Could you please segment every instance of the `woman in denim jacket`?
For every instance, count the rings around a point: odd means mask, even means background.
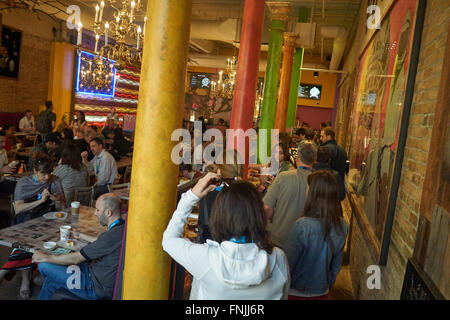
[[[334,283],[342,265],[342,256],[348,230],[348,224],[344,221],[339,196],[339,186],[333,174],[324,170],[319,170],[308,175],[308,194],[302,216],[296,222],[290,232],[283,248],[288,258],[291,276],[291,284],[289,292],[289,299],[293,300],[314,299],[328,299],[328,293]]]

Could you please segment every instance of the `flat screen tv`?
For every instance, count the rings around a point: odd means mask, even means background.
[[[322,87],[321,85],[313,84],[300,84],[299,88],[299,92],[298,94],[299,98],[307,99],[320,100],[321,98]]]
[[[195,89],[200,88],[207,88],[209,89],[211,85],[211,74],[199,73],[192,73],[190,77],[190,87]]]

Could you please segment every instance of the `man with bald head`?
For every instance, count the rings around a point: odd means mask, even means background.
[[[39,263],[38,267],[39,271],[45,278],[40,292],[39,299],[44,300],[49,300],[57,289],[63,288],[69,291],[83,299],[92,300],[112,298],[118,265],[120,257],[120,251],[124,226],[124,222],[121,218],[120,201],[119,197],[112,193],[105,193],[97,199],[95,213],[101,225],[107,227],[107,231],[103,233],[97,238],[75,232],[73,233],[74,237],[81,240],[90,243],[77,252],[60,255],[51,255],[43,253],[39,251],[35,252],[32,259],[34,263]],[[80,270],[79,275],[79,282],[73,280],[77,272],[73,270]]]

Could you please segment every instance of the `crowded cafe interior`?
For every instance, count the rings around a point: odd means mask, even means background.
[[[449,195],[449,130],[450,2],[437,0],[149,0],[0,0],[0,300],[446,300],[450,298]]]

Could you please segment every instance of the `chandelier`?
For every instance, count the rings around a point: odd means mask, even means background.
[[[142,49],[140,45],[143,41],[146,22],[147,18],[145,16],[143,28],[133,22],[142,7],[141,0],[110,0],[110,6],[115,10],[113,14],[114,20],[103,22],[103,11],[106,3],[102,0],[95,8],[95,16],[93,28],[95,36],[94,59],[82,58],[80,50],[77,51],[81,58],[89,63],[89,69],[82,67],[80,71],[80,85],[98,90],[105,90],[111,87],[114,77],[115,72],[113,68],[118,70],[122,70],[127,66],[140,67],[142,55]],[[78,25],[78,32],[77,47],[81,47],[81,33],[82,24]],[[125,43],[126,36],[136,40],[136,46],[131,46]],[[99,39],[104,36],[104,44],[99,50]],[[108,36],[114,39],[114,43],[109,42]]]
[[[95,92],[102,92],[111,88],[114,78],[115,71],[114,68],[114,64],[106,59],[98,56],[94,56],[94,58],[89,58],[81,53],[80,55],[81,60],[85,62],[80,67],[80,79],[79,88],[81,91],[90,90],[95,90]],[[90,65],[87,67],[86,65]]]
[[[263,94],[264,84],[262,80],[256,90],[255,103],[254,116],[254,120],[255,124],[260,116],[260,115],[263,99]]]
[[[236,67],[237,61],[235,56],[227,59],[227,76],[225,79],[223,76],[223,70],[219,71],[218,81],[211,81],[211,94],[216,97],[221,97],[227,99],[232,99],[234,94],[234,90],[236,74]]]
[[[115,11],[113,14],[114,20],[102,22],[103,11],[105,4],[103,0],[96,8],[96,12],[93,29],[96,36],[95,52],[101,57],[114,60],[116,69],[121,70],[127,65],[136,67],[140,67],[142,56],[142,49],[140,45],[143,42],[145,26],[147,18],[144,18],[144,25],[142,29],[141,26],[134,23],[135,18],[142,7],[141,0],[116,0],[110,0],[110,5]],[[97,52],[98,43],[99,37],[104,34],[105,41],[104,46]],[[125,37],[130,37],[136,41],[136,45],[130,46],[125,43]],[[114,44],[108,43],[108,34],[115,40]],[[121,8],[119,9],[120,4]]]

